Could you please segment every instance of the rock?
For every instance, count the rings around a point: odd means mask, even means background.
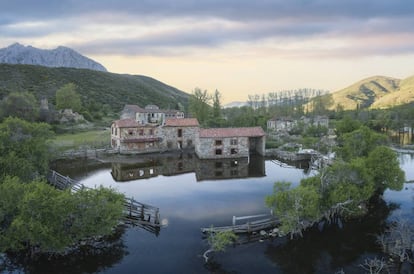
[[[37,65],[49,67],[67,67],[87,69],[102,71],[107,71],[105,67],[91,59],[84,56],[69,48],[60,46],[58,48],[50,50],[40,49],[30,46],[24,46],[18,43],[16,43],[6,48],[0,49],[0,63],[15,64],[20,64]]]
[[[259,232],[260,236],[267,236],[268,235],[266,231],[262,230]]]

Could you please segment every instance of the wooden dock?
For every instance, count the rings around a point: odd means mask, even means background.
[[[124,203],[124,207],[123,211],[124,215],[121,221],[124,225],[135,227],[139,227],[144,229],[158,236],[161,226],[160,219],[159,208],[155,207],[151,205],[142,203],[137,201],[132,198],[126,197]],[[78,181],[74,180],[67,176],[64,176],[53,170],[50,170],[47,178],[49,183],[57,188],[61,190],[70,189],[75,192],[81,189],[92,189],[85,186]]]
[[[226,231],[231,231],[236,234],[251,233],[259,231],[271,229],[276,227],[280,225],[278,219],[271,215],[267,214],[258,214],[260,215],[247,216],[237,217],[233,216],[233,225],[228,226],[201,228],[202,233],[216,233]],[[263,217],[267,216],[266,218],[250,221],[240,224],[236,224],[237,220],[253,219],[257,219],[259,217]]]

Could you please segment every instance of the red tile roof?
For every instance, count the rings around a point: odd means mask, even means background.
[[[126,119],[119,120],[112,122],[114,123],[116,127],[120,128],[135,127],[139,126],[138,122],[133,119],[128,118]]]
[[[218,128],[200,129],[200,132],[199,137],[202,138],[212,138],[239,137],[261,137],[265,135],[264,130],[260,127],[247,127],[243,128]]]
[[[199,125],[198,120],[195,118],[179,118],[175,119],[175,118],[173,119],[166,119],[165,124],[165,126],[178,127],[186,127],[184,126],[198,127]]]

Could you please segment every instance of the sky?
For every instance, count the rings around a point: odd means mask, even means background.
[[[111,72],[149,76],[189,93],[197,87],[212,93],[217,89],[221,92],[223,104],[233,101],[246,101],[249,94],[264,94],[288,89],[309,88],[337,91],[365,78],[376,75],[404,78],[414,75],[414,1],[410,0],[199,0],[165,0],[0,0],[0,49],[16,42],[40,48],[51,49],[61,45],[71,48],[103,65]]]

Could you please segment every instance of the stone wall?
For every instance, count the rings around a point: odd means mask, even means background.
[[[219,159],[228,158],[249,157],[249,149],[250,145],[248,137],[215,138],[205,137],[203,138],[197,138],[196,143],[195,152],[200,159]]]

